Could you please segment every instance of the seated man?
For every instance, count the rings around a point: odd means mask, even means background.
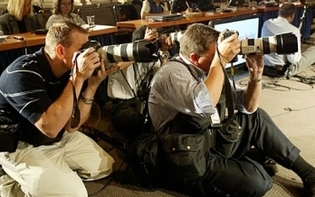
[[[160,35],[156,29],[152,28],[152,29],[144,25],[134,30],[132,37],[133,42],[144,39],[151,41],[158,39],[159,45],[160,47],[158,53],[159,59],[156,61],[152,60],[152,62],[121,62],[117,63],[121,70],[118,72],[111,74],[108,79],[108,87],[107,89],[109,98],[116,104],[112,119],[112,123],[116,130],[128,138],[139,134],[142,130],[137,126],[144,122],[141,115],[135,112],[136,102],[142,99],[142,94],[146,94],[147,89],[151,79],[154,74],[160,67],[164,63],[168,60],[169,54],[168,50],[174,45],[168,36],[164,35]]]
[[[160,14],[168,14],[169,12],[169,8],[167,3],[162,0],[144,0],[142,6],[140,13],[142,19],[145,19],[146,16]]]
[[[248,157],[247,154],[253,145],[262,154],[271,158],[279,164],[297,173],[303,181],[305,190],[308,192],[308,196],[315,196],[315,168],[308,163],[300,156],[300,152],[279,129],[264,110],[258,108],[258,102],[261,94],[262,84],[261,78],[264,67],[262,55],[252,55],[246,57],[246,62],[249,72],[249,81],[246,89],[235,87],[228,80],[225,67],[240,51],[240,41],[235,33],[222,41],[219,32],[204,24],[196,23],[189,26],[180,40],[180,53],[175,62],[171,60],[162,66],[153,78],[149,98],[149,112],[155,132],[161,137],[163,150],[169,150],[162,153],[163,163],[167,165],[165,169],[167,175],[166,182],[182,189],[184,188],[194,192],[194,196],[245,196],[256,197],[263,196],[272,186],[272,179],[260,163]],[[189,162],[193,152],[202,153],[199,161],[203,161],[204,165],[201,169],[198,163],[180,168],[182,162]],[[234,107],[231,114],[233,118],[230,125],[222,121],[226,111],[224,105]],[[180,157],[178,164],[171,163],[169,158],[178,151]],[[179,139],[187,139],[192,136],[191,142],[192,146],[185,146],[186,141]],[[199,169],[198,173],[191,175],[192,169]],[[205,142],[203,149],[199,149],[203,138]],[[208,138],[200,137],[202,133],[208,133]],[[220,127],[220,123],[226,125],[231,127]],[[228,107],[228,114],[230,117],[231,107]],[[171,147],[167,142],[175,143]],[[234,99],[229,104],[228,98]],[[171,166],[173,170],[168,170]]]
[[[114,67],[110,70],[106,70],[103,62],[94,48],[90,47],[81,52],[77,53],[89,39],[88,31],[71,22],[55,23],[49,30],[46,36],[45,46],[35,53],[22,56],[15,60],[2,74],[0,78],[0,109],[11,113],[15,121],[21,124],[21,138],[15,152],[0,152],[0,163],[7,174],[0,177],[0,196],[89,196],[82,180],[95,180],[109,176],[113,170],[114,159],[94,141],[77,130],[88,119],[92,105],[95,92],[99,85],[111,72],[116,71],[117,67]],[[92,75],[96,68],[100,68],[96,75]]]
[[[314,63],[315,63],[315,46],[308,47],[305,51],[301,52],[301,34],[298,28],[291,24],[295,16],[296,8],[294,4],[286,3],[279,8],[279,17],[272,19],[270,19],[264,22],[261,32],[262,37],[274,36],[280,34],[291,32],[297,36],[298,42],[298,50],[296,53],[287,55],[280,55],[275,53],[269,54],[264,55],[264,61],[265,65],[264,74],[265,75],[273,77],[284,76],[284,75],[288,78],[301,72]]]

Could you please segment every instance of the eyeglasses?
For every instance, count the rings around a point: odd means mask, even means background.
[[[72,6],[72,2],[63,2],[62,1],[61,6],[67,7],[65,6]]]

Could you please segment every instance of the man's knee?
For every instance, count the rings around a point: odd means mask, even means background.
[[[251,176],[251,180],[246,184],[245,190],[247,190],[244,194],[248,193],[248,196],[263,196],[271,189],[273,181],[272,181],[271,177],[267,175],[263,177],[264,176],[258,175],[254,176]]]

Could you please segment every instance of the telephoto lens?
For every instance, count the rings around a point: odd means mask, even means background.
[[[154,44],[145,40],[141,40],[130,43],[115,45],[103,46],[98,42],[94,40],[90,40],[81,48],[79,53],[78,54],[82,53],[84,50],[90,47],[93,47],[97,52],[102,60],[105,62],[106,68],[107,70],[115,64],[113,63],[120,62],[134,61],[141,62],[150,62],[157,61],[158,57],[156,53],[158,49]]]
[[[241,41],[241,50],[240,54],[268,54],[272,53],[283,54],[290,54],[294,53],[298,51],[298,41],[296,36],[292,33],[288,33],[284,34],[280,34],[275,36],[261,38],[251,39],[246,39]]]

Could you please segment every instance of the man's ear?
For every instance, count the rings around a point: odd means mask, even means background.
[[[56,49],[56,56],[61,59],[65,58],[64,57],[64,47],[61,45],[57,45],[55,51]]]
[[[195,53],[191,53],[190,56],[190,61],[197,65],[198,63],[198,61],[200,57],[199,55]]]

